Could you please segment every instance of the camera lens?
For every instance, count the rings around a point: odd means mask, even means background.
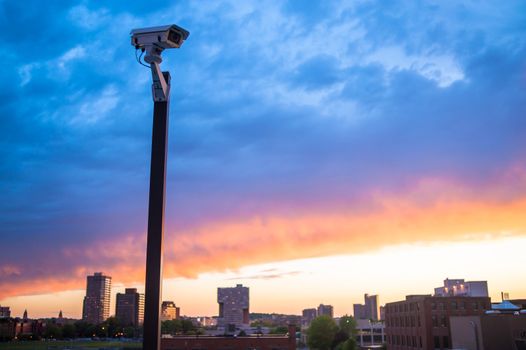
[[[177,32],[172,30],[169,32],[168,39],[168,40],[173,42],[179,44],[181,40],[181,34]]]

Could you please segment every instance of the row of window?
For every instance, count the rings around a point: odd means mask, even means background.
[[[402,303],[398,304],[388,305],[386,311],[391,313],[395,313],[413,311],[420,311],[420,306],[417,302],[413,302],[411,303]]]
[[[422,342],[422,338],[421,336],[397,335],[388,335],[387,338],[387,344],[392,345],[404,346],[416,348],[421,348],[423,347]]]
[[[415,317],[416,316],[413,315],[409,316],[395,316],[387,317],[386,320],[386,326],[391,327],[413,327],[417,326],[420,327],[421,325],[420,314]]]
[[[422,336],[398,335],[387,335],[387,345],[394,345],[407,347],[414,348],[423,348],[422,340]],[[433,336],[433,343],[434,349],[450,349],[450,344],[449,337],[447,336],[439,337],[441,336]]]
[[[452,310],[458,310],[458,309],[462,310],[466,309],[466,305],[467,305],[465,301],[451,301],[449,304],[449,308]],[[431,309],[434,310],[446,310],[448,306],[448,303],[442,302],[432,302],[431,305]],[[470,305],[472,310],[483,310],[487,307],[486,303],[482,302],[471,302]]]
[[[415,311],[420,311],[420,305],[416,301],[411,303],[402,303],[387,305],[386,312],[389,313],[397,313]],[[452,301],[448,303],[447,302],[437,302],[433,301],[431,304],[431,310],[445,310],[448,308],[448,304],[450,309],[455,310],[462,309],[460,310],[466,309],[467,305],[466,301]],[[476,310],[483,310],[487,308],[486,302],[470,302],[471,309]]]

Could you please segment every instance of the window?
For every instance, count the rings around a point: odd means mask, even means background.
[[[405,338],[402,334],[401,339],[401,345],[404,346],[405,346]]]
[[[459,308],[462,310],[464,310],[466,307],[464,300],[463,302],[462,300],[459,304]]]
[[[434,302],[431,303],[431,308],[432,310],[436,310],[436,303]]]
[[[443,348],[448,349],[450,348],[449,344],[449,340],[448,336],[444,336],[443,339]]]
[[[432,315],[432,326],[434,327],[438,327],[437,315],[436,317],[436,315]]]
[[[472,302],[472,307],[474,310],[478,310],[478,304],[479,303],[475,302],[473,304]]]
[[[452,301],[451,304],[451,308],[454,310],[458,309],[457,308],[457,303],[456,301]]]
[[[434,336],[434,348],[436,349],[440,349],[440,340],[439,336]]]
[[[441,320],[440,325],[443,327],[447,327],[447,320],[446,316],[441,316]]]
[[[416,337],[414,336],[412,336],[412,346],[415,347],[417,346],[416,341]]]
[[[438,309],[441,310],[445,310],[445,304],[443,302],[439,302],[438,305]]]
[[[417,316],[418,327],[422,326],[421,325],[420,315]]]
[[[419,347],[422,348],[423,344],[422,342],[422,338],[423,337],[419,336]]]

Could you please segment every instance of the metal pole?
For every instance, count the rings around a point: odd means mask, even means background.
[[[154,105],[151,160],[148,221],[145,294],[143,350],[160,350],[160,310],[162,290],[162,248],[164,229],[165,188],[168,130],[169,88],[166,101],[155,101]],[[170,81],[170,72],[162,72],[169,87]]]

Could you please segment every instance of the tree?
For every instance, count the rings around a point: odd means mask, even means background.
[[[349,336],[347,337],[354,337],[357,335],[356,324],[356,320],[351,316],[345,315],[340,318],[339,325],[340,330],[344,332]]]
[[[44,338],[51,339],[59,339],[62,337],[61,330],[60,328],[53,324],[47,324],[44,333]]]
[[[286,326],[278,326],[271,329],[270,328],[269,334],[287,334],[288,332],[288,327]]]
[[[322,315],[314,319],[311,323],[307,331],[307,344],[310,349],[323,350],[329,350],[333,342],[335,336],[338,330],[338,328],[336,324],[332,318],[326,315]]]
[[[76,329],[74,325],[70,324],[65,324],[62,328],[62,335],[64,338],[68,338],[71,339],[76,337]]]
[[[343,343],[342,350],[357,350],[357,342],[355,338],[353,336]]]

